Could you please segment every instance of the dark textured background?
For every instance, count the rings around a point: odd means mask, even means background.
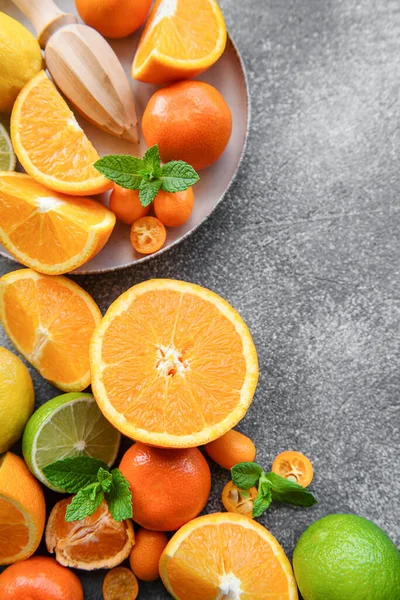
[[[374,520],[399,544],[399,473],[399,206],[400,188],[399,161],[400,3],[394,0],[221,0],[230,32],[242,52],[248,72],[253,111],[248,150],[238,178],[227,197],[209,220],[180,246],[142,266],[107,275],[76,278],[98,301],[103,311],[126,288],[150,277],[171,277],[195,282],[217,291],[237,308],[251,329],[259,353],[260,380],[253,404],[239,428],[252,437],[258,447],[258,461],[267,468],[277,453],[288,448],[301,450],[311,458],[316,472],[313,487],[320,504],[306,511],[274,505],[261,520],[282,544],[290,556],[301,532],[314,520],[330,512],[353,512]],[[82,574],[86,600],[101,600],[102,573]],[[228,473],[213,466],[213,491],[207,510],[220,510],[220,490],[228,479]],[[165,600],[168,596],[160,583],[141,585],[140,599]],[[38,403],[56,394],[33,373]],[[16,266],[1,258],[1,275]],[[8,345],[3,334],[0,343]]]

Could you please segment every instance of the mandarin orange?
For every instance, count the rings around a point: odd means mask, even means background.
[[[229,141],[232,130],[232,117],[230,109],[220,92],[210,84],[199,81],[182,81],[156,91],[150,99],[143,114],[142,127],[144,137],[149,148],[157,143],[163,163],[173,160],[184,160],[197,170],[204,169],[217,161],[224,151]]]
[[[149,11],[152,0],[75,0],[76,9],[84,22],[95,29],[105,37],[116,39],[126,37],[138,29],[144,22]]]
[[[209,467],[201,452],[196,448],[184,449],[164,449],[151,447],[137,442],[125,453],[120,464],[119,468],[130,484],[132,495],[133,520],[146,529],[157,531],[172,531],[177,529],[199,514],[206,504],[211,489],[211,476]]]

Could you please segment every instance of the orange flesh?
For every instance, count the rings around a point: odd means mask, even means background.
[[[35,367],[39,368],[43,377],[49,380],[66,384],[76,381],[88,371],[89,367],[88,347],[96,322],[84,299],[65,286],[61,285],[55,278],[45,277],[34,279],[27,277],[5,287],[4,294],[5,315],[11,335],[17,340],[19,347],[24,354],[31,356],[30,360]]]
[[[238,514],[242,514],[253,519],[252,515],[253,505],[258,493],[257,488],[253,487],[248,490],[242,490],[238,488],[230,481],[224,488],[222,494],[222,503],[227,511]]]
[[[190,60],[201,59],[214,50],[216,41],[220,36],[220,23],[217,19],[211,5],[203,0],[177,0],[175,15],[159,20],[160,13],[156,15],[163,0],[158,0],[155,4],[150,17],[146,25],[135,61],[137,65],[145,62],[153,48],[172,59],[183,60]],[[158,24],[152,24],[157,20]]]
[[[280,476],[306,487],[310,484],[313,478],[313,469],[311,463],[308,458],[299,452],[291,451],[285,451],[277,456],[272,466],[272,471]]]
[[[290,599],[288,579],[280,561],[275,555],[270,545],[255,532],[238,525],[226,523],[222,525],[206,526],[194,531],[182,542],[174,556],[167,563],[166,568],[169,582],[177,598],[186,598],[190,589],[190,600],[214,600],[218,595],[222,576],[231,573],[239,580],[242,592],[240,596],[241,600],[284,600]]]
[[[57,264],[62,263],[83,251],[88,240],[89,230],[93,227],[103,222],[108,212],[106,208],[98,202],[84,198],[78,199],[51,191],[36,182],[28,176],[15,178],[3,174],[0,180],[0,221],[2,229],[12,244],[20,251],[32,258],[47,264]],[[37,204],[41,202],[53,203],[54,209],[41,211]]]
[[[37,76],[41,84],[35,86],[31,92],[28,100],[23,103],[21,109],[19,133],[22,146],[29,155],[31,163],[38,169],[45,174],[67,182],[84,182],[92,178],[99,178],[100,174],[92,165],[100,157],[78,124],[73,114],[50,80],[45,76]]]
[[[12,556],[17,555],[21,550],[27,546],[29,539],[29,534],[24,515],[14,506],[9,502],[0,497],[0,564],[3,559]]]
[[[103,594],[104,600],[136,600],[139,590],[138,582],[134,574],[129,569],[122,567],[117,567],[108,572],[103,583]]]
[[[103,336],[102,359],[106,365],[103,374],[103,380],[109,400],[116,410],[152,432],[164,432],[181,435],[199,432],[207,426],[218,423],[238,405],[246,372],[246,367],[241,339],[234,326],[214,305],[200,297],[187,293],[183,294],[173,290],[148,291],[133,299],[127,310],[113,320]]]

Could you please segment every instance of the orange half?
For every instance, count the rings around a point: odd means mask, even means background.
[[[66,103],[44,71],[41,71],[22,88],[14,105],[11,117],[11,135],[13,147],[18,158],[25,170],[40,183],[53,190],[72,195],[87,195],[96,194],[111,189],[112,183],[98,172],[92,165],[99,159],[99,155],[89,140]]]
[[[54,276],[42,275],[29,269],[21,269],[5,275],[0,279],[0,318],[5,331],[16,348],[39,372],[44,377],[63,391],[83,391],[90,383],[89,354],[89,343],[95,327],[101,320],[101,313],[93,299],[78,285],[62,276]]]
[[[5,565],[29,558],[36,550],[43,534],[46,516],[44,495],[38,482],[29,471],[24,461],[13,453],[9,452],[0,457],[0,565]]]
[[[136,440],[160,447],[192,447],[207,443],[231,429],[245,414],[251,402],[257,384],[258,370],[257,354],[249,330],[237,312],[217,294],[194,284],[164,279],[155,279],[133,286],[113,303],[93,335],[90,353],[93,391],[99,406],[106,417],[119,431]]]
[[[222,54],[225,48],[227,36],[226,27],[223,15],[216,0],[157,0],[153,8],[142,35],[139,44],[132,67],[132,77],[144,82],[156,84],[162,84],[177,80],[192,78],[203,72],[214,64]]]
[[[175,600],[216,600],[220,599],[245,600],[298,600],[296,584],[291,566],[281,546],[268,530],[245,516],[229,513],[217,513],[197,518],[182,527],[172,538],[166,547],[160,560],[160,575],[165,586]]]
[[[16,259],[25,265],[41,273],[57,275],[69,272],[90,260],[101,250],[111,235],[115,222],[115,215],[99,202],[86,198],[76,198],[60,194],[46,188],[27,175],[13,172],[0,172],[0,241]]]

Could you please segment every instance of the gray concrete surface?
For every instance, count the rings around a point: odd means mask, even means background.
[[[239,177],[225,201],[192,237],[163,256],[138,267],[108,275],[76,278],[105,309],[119,294],[133,284],[152,277],[173,277],[198,283],[218,292],[237,308],[250,327],[260,356],[260,381],[252,406],[239,428],[252,437],[257,446],[259,463],[268,468],[277,452],[289,448],[301,450],[311,458],[316,472],[313,488],[320,504],[306,510],[274,505],[261,520],[279,540],[290,557],[299,535],[311,522],[330,512],[353,512],[372,519],[400,544],[399,516],[399,225],[400,170],[399,159],[400,6],[397,0],[221,0],[228,26],[243,54],[251,87],[253,115],[248,150]],[[207,510],[220,510],[220,493],[229,475],[213,466],[213,490]],[[100,600],[102,573],[81,575],[87,600]],[[160,583],[141,585],[140,599],[162,600],[169,597]],[[55,392],[33,372],[38,403],[49,399]],[[1,275],[16,267],[5,259],[0,260]],[[2,332],[0,343],[9,345]]]

